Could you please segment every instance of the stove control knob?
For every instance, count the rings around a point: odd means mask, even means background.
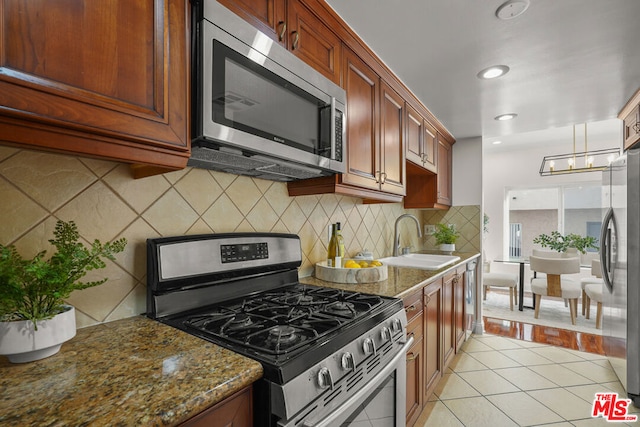
[[[391,338],[391,332],[388,327],[384,326],[381,329],[381,338],[383,342],[387,341],[388,339],[390,342]]]
[[[325,367],[322,367],[318,373],[317,378],[317,380],[319,387],[323,389],[329,387],[333,390],[333,382],[331,374],[329,369]]]
[[[355,359],[352,353],[348,352],[345,352],[342,356],[341,361],[341,365],[344,370],[351,371],[355,371],[356,367]]]
[[[400,320],[401,319],[394,318],[392,321],[392,329],[394,333],[401,332],[402,330],[402,324]]]
[[[368,337],[364,339],[363,344],[363,350],[366,356],[373,353],[375,356],[376,352],[376,349],[374,340]]]

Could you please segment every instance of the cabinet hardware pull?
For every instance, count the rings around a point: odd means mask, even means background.
[[[296,31],[295,31],[291,34],[295,34],[294,39],[292,47],[292,50],[294,50],[298,48],[299,40],[299,33]]]
[[[415,305],[416,304],[414,304],[410,306],[405,308],[406,313],[407,312],[411,312],[416,310],[417,309]]]
[[[640,132],[640,122],[636,122],[633,126],[633,128],[636,133]]]
[[[377,183],[381,183],[382,172],[380,171],[375,171],[375,182]]]
[[[385,184],[387,174],[385,173],[387,172],[381,172],[381,184]]]
[[[406,361],[412,361],[416,359],[418,357],[412,352],[410,353],[408,353],[407,356]]]
[[[425,295],[426,303],[427,304],[430,302],[431,298],[428,294],[426,297]]]
[[[279,41],[282,41],[286,32],[287,25],[286,24],[284,21],[279,21],[278,25],[281,25],[281,30],[278,36]]]

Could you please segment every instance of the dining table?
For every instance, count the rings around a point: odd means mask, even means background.
[[[519,264],[519,271],[518,278],[519,276],[518,291],[518,310],[522,311],[526,308],[531,309],[535,309],[535,298],[532,298],[532,306],[524,305],[524,273],[525,265],[528,265],[530,263],[528,257],[505,257],[505,258],[493,261],[506,264]],[[581,269],[586,268],[592,268],[588,265],[581,264]],[[533,275],[535,279],[536,273],[534,270]]]

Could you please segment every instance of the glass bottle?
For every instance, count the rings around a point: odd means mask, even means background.
[[[336,267],[336,256],[339,256],[339,246],[338,239],[337,224],[332,224],[332,232],[330,240],[328,245],[327,262],[327,267]]]
[[[341,233],[341,223],[337,221],[336,226],[336,232],[338,243],[339,252],[338,250],[338,256],[340,256],[341,260],[344,260],[345,252],[345,248],[344,239]]]

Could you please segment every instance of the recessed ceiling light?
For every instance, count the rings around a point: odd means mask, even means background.
[[[507,20],[512,19],[520,15],[526,11],[529,6],[529,0],[509,0],[499,6],[495,13],[498,18],[503,20]]]
[[[506,113],[508,114],[503,114],[495,117],[494,119],[500,121],[512,120],[513,119],[517,117],[517,114],[515,113]]]
[[[494,145],[498,145],[502,143],[502,141],[500,140],[496,140],[498,141],[493,141],[492,144]]]
[[[505,65],[495,65],[497,66],[492,66],[484,69],[480,71],[477,75],[478,78],[485,79],[491,79],[503,76],[509,71],[509,67]]]

